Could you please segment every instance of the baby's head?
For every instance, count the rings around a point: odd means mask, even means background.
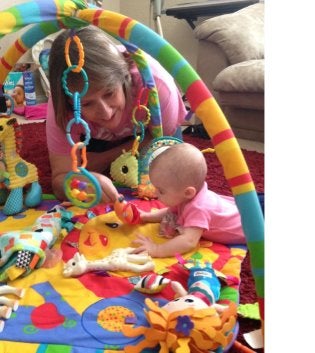
[[[157,188],[158,198],[168,206],[173,206],[191,199],[199,192],[203,185],[207,174],[207,165],[203,154],[199,149],[192,145],[187,143],[181,143],[169,147],[154,158],[150,165],[149,174],[152,184]]]
[[[13,96],[15,106],[18,107],[23,106],[25,101],[25,96],[24,85],[18,84],[17,84],[14,89],[12,93],[12,98]]]

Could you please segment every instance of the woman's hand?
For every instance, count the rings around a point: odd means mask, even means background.
[[[93,173],[98,180],[100,184],[102,192],[102,202],[107,203],[113,203],[118,199],[119,195],[118,191],[117,190],[110,179],[107,177],[101,174],[95,173]]]

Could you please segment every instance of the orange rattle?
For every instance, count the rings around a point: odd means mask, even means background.
[[[120,195],[114,204],[114,210],[117,216],[123,223],[132,224],[139,224],[141,220],[140,219],[140,213],[136,206],[134,205],[135,204],[129,203],[125,200],[123,195]]]

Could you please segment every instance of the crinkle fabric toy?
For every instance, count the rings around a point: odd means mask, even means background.
[[[47,248],[51,248],[56,241],[60,233],[63,226],[62,225],[66,217],[66,222],[69,221],[69,213],[61,206],[57,205],[39,217],[30,229],[28,229],[17,231],[8,231],[0,233],[0,281],[13,280],[21,276],[25,276],[35,269],[41,266],[45,260],[46,256],[45,251]]]

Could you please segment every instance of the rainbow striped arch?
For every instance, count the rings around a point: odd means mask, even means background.
[[[148,27],[132,19],[121,14],[93,7],[88,8],[85,1],[77,0],[37,0],[15,6],[0,12],[0,38],[10,33],[17,31],[30,24],[34,25],[23,33],[7,51],[1,59],[0,64],[0,86],[2,86],[8,73],[23,54],[41,39],[63,28],[76,28],[90,24],[97,26],[115,38],[132,43],[158,60],[175,79],[185,94],[193,110],[202,122],[214,145],[216,153],[222,165],[224,172],[241,214],[243,226],[251,259],[252,270],[259,300],[261,316],[263,322],[264,286],[264,220],[257,195],[256,190],[241,150],[228,122],[213,96],[195,71],[175,48]]]

